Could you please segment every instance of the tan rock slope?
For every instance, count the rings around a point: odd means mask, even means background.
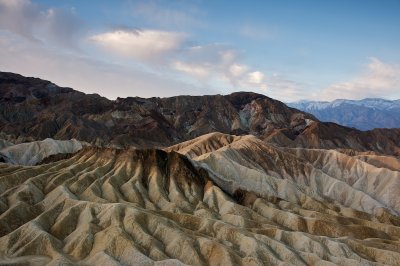
[[[329,150],[294,148],[281,148],[264,142],[253,136],[234,136],[217,133],[211,133],[196,139],[173,146],[167,149],[179,152],[200,163],[214,173],[219,185],[232,194],[238,189],[242,189],[260,194],[272,195],[289,201],[298,203],[306,198],[315,198],[322,201],[334,202],[358,210],[374,214],[387,211],[398,216],[400,212],[400,172],[378,167],[374,165],[334,150]],[[387,161],[392,160],[395,168],[399,162],[395,157],[386,156]],[[383,156],[375,156],[382,160]]]
[[[49,138],[42,141],[37,141],[25,143],[18,144],[14,145],[10,144],[0,150],[0,159],[5,162],[13,164],[24,165],[35,165],[41,162],[45,159],[53,155],[62,154],[68,154],[75,153],[81,149],[85,143],[78,141],[74,139],[65,141],[55,140]]]
[[[267,144],[251,136],[240,137],[214,133],[174,146],[166,150],[121,150],[86,147],[70,158],[51,161],[39,166],[17,166],[0,162],[0,264],[97,265],[311,265],[400,265],[400,232],[399,203],[394,195],[399,193],[399,172],[395,171],[398,162],[395,157],[363,160],[337,151],[311,150],[280,148]],[[391,169],[377,167],[378,163],[370,164],[368,160],[394,164]],[[390,190],[386,195],[382,190]]]

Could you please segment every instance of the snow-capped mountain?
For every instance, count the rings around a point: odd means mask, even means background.
[[[400,100],[389,100],[377,98],[367,98],[362,100],[354,100],[338,99],[331,102],[323,101],[310,101],[304,100],[286,104],[289,106],[312,114],[322,121],[328,121],[337,123],[343,125],[357,128],[363,130],[367,130],[375,128],[400,128]]]

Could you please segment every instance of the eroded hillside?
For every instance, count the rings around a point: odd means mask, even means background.
[[[372,170],[376,167],[355,157],[320,150],[278,149],[250,136],[231,136],[217,133],[204,136],[165,150],[121,150],[86,147],[70,158],[58,160],[41,165],[26,167],[0,163],[0,220],[1,236],[0,241],[1,261],[5,263],[60,264],[109,264],[178,265],[182,263],[193,265],[252,265],[279,264],[310,265],[329,262],[344,265],[370,265],[387,264],[398,265],[400,260],[400,231],[399,204],[381,195],[381,185],[356,187],[353,180],[356,169],[360,180],[376,177],[373,183],[379,183],[379,171],[387,171],[385,177],[392,179],[391,190],[398,193],[399,173],[386,169]],[[321,160],[336,161],[335,170],[320,166]]]

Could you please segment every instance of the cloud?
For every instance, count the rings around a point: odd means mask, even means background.
[[[372,97],[400,98],[400,65],[394,64],[386,63],[377,58],[371,57],[363,72],[349,81],[337,83],[330,86],[321,93],[318,98],[328,100],[332,100],[340,98],[353,99],[358,99]]]
[[[188,34],[183,32],[169,31],[157,29],[143,29],[121,28],[100,33],[85,37],[84,40],[90,40],[88,48],[93,44],[99,47],[104,51],[133,61],[125,60],[117,67],[108,65],[106,71],[102,73],[105,63],[100,63],[96,58],[102,57],[100,51],[77,51],[73,54],[66,55],[67,50],[61,49],[56,49],[50,52],[51,48],[48,44],[62,44],[70,47],[76,42],[80,42],[80,36],[76,36],[82,23],[74,9],[45,8],[28,0],[20,0],[10,1],[0,0],[0,29],[5,30],[6,34],[0,31],[0,44],[7,55],[3,56],[1,65],[4,70],[42,77],[53,80],[61,84],[76,87],[96,88],[108,95],[106,86],[114,87],[114,82],[120,88],[126,88],[131,83],[136,83],[147,89],[140,94],[145,97],[152,88],[162,88],[174,83],[179,88],[189,87],[214,88],[227,88],[231,90],[265,90],[264,75],[261,71],[243,63],[239,52],[231,47],[221,44],[212,44],[189,46]],[[162,10],[152,2],[138,9],[142,14],[159,13],[165,20],[176,14],[180,23],[186,23],[187,17],[178,15],[178,9],[168,9]],[[10,61],[13,54],[16,62]],[[129,84],[123,85],[122,80]],[[83,57],[89,54],[91,58]],[[160,92],[158,96],[164,96]],[[134,64],[138,62],[143,64]],[[133,78],[137,78],[137,82]]]
[[[77,44],[77,40],[81,35],[84,23],[83,24],[83,20],[78,17],[73,8],[66,10],[58,8],[51,8],[42,13],[43,18],[42,22],[42,26],[48,39],[60,45],[69,47],[73,47]]]
[[[231,90],[266,90],[267,86],[264,81],[264,75],[261,71],[256,70],[241,62],[240,53],[228,46],[220,44],[210,44],[208,45],[196,46],[185,49],[181,52],[179,57],[170,64],[172,68],[195,78],[201,83],[207,83],[211,86],[217,84],[221,86],[227,87]]]
[[[34,36],[32,32],[33,24],[37,23],[40,19],[40,11],[37,5],[34,4],[27,0],[0,0],[0,29],[7,30],[33,40]]]
[[[202,81],[210,80],[212,78],[218,75],[221,75],[227,68],[230,64],[234,62],[236,55],[234,50],[230,49],[225,46],[217,44],[210,44],[206,45],[201,45],[183,48],[180,53],[176,58],[173,58],[171,65],[173,69],[186,73]]]
[[[129,30],[117,30],[103,33],[92,36],[89,39],[108,51],[115,53],[119,55],[126,56],[145,61],[157,61],[180,48],[182,43],[185,39],[186,35],[182,33],[156,30],[138,30],[133,29]]]
[[[239,54],[236,50],[222,44],[212,44],[192,46],[187,46],[186,41],[187,35],[183,33],[171,32],[150,29],[144,30],[132,30],[121,29],[91,36],[90,40],[96,43],[105,50],[121,56],[135,59],[145,63],[157,63],[157,68],[162,67],[164,72],[173,71],[184,74],[183,78],[187,79],[189,77],[193,78],[202,85],[212,86],[218,83],[230,87],[234,90],[245,89],[260,89],[265,90],[267,86],[264,83],[264,75],[260,70],[255,70],[241,62]]]
[[[252,72],[248,73],[248,81],[251,83],[257,84],[261,84],[264,80],[264,76],[265,77],[263,73],[259,71],[254,71],[256,72]]]
[[[233,63],[229,68],[229,71],[232,76],[235,77],[240,77],[244,75],[244,74],[248,72],[248,66],[237,63]]]
[[[310,88],[309,84],[304,84],[290,79],[286,77],[276,73],[265,77],[265,83],[268,84],[268,96],[282,101],[287,102],[295,101],[306,98],[309,93]]]
[[[88,93],[97,93],[103,96],[113,99],[117,97],[139,96],[144,97],[161,97],[174,96],[182,94],[200,95],[205,93],[212,94],[218,93],[208,88],[195,86],[189,83],[178,80],[174,77],[163,72],[157,73],[148,71],[137,67],[133,67],[111,64],[100,60],[69,53],[64,53],[47,48],[39,44],[33,44],[25,39],[8,34],[4,39],[8,41],[0,41],[0,71],[5,71],[18,73],[28,76],[39,77],[53,82],[61,86],[67,86]]]
[[[175,61],[172,65],[173,68],[177,70],[188,74],[193,76],[197,78],[197,79],[204,80],[209,78],[211,73],[210,70],[211,70],[211,66],[207,66],[206,64],[202,65],[190,64],[180,61]]]
[[[96,91],[110,97],[114,95],[123,96],[114,90],[110,91],[106,88],[123,88],[130,95],[128,88],[134,83],[145,90],[133,92],[143,96],[163,96],[184,93],[196,94],[199,88],[212,88],[216,91],[224,90],[226,92],[242,90],[251,90],[274,93],[272,85],[279,84],[260,69],[254,68],[243,62],[243,53],[225,44],[216,43],[197,45],[188,45],[196,40],[189,40],[189,35],[183,32],[162,30],[163,26],[144,29],[121,28],[83,37],[81,28],[84,23],[79,17],[74,9],[46,8],[29,0],[0,0],[0,30],[0,45],[3,54],[0,66],[6,71],[13,71],[49,79],[64,85]],[[163,7],[158,0],[135,5],[135,15],[149,17],[148,19],[160,25],[166,21],[172,20],[171,24],[187,24],[194,23],[190,16],[199,11],[194,7],[188,9],[186,4],[184,13],[180,4],[173,3]],[[61,49],[50,50],[53,44],[72,47],[83,40],[90,40],[85,46],[88,50],[75,50],[73,54],[65,54],[69,50]],[[104,58],[104,52],[126,59],[119,66],[102,62],[97,58]],[[102,50],[90,50],[94,44]],[[169,92],[165,94],[161,91],[157,92],[161,88]],[[278,86],[282,92],[282,82]],[[187,92],[185,88],[191,88]]]
[[[165,73],[172,72],[181,76],[180,78],[193,81],[201,86],[213,87],[220,86],[228,87],[232,90],[244,90],[257,89],[266,90],[267,86],[264,81],[264,75],[260,70],[254,69],[247,65],[242,63],[240,53],[236,50],[226,45],[217,43],[204,45],[188,46],[187,34],[179,32],[173,32],[150,29],[141,30],[133,29],[120,29],[91,36],[89,39],[101,47],[105,51],[113,53],[123,57],[135,59],[154,68],[162,69]]]
[[[44,9],[39,5],[27,0],[0,0],[0,29],[10,32],[36,42],[41,42],[46,43],[50,42],[67,47],[74,47],[76,44],[76,40],[83,27],[83,22],[75,13],[73,9],[54,9],[56,8]]]

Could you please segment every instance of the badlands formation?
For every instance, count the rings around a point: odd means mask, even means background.
[[[400,265],[400,129],[378,129],[363,131],[319,121],[311,115],[289,107],[278,101],[253,93],[236,93],[224,96],[182,96],[167,98],[129,98],[112,101],[97,95],[88,95],[38,79],[24,77],[10,73],[0,73],[0,265]]]
[[[394,157],[370,155],[349,155],[333,150],[282,148],[266,143],[253,136],[235,136],[218,133],[212,133],[162,150],[152,149],[122,149],[85,147],[65,160],[49,156],[47,162],[33,167],[0,163],[0,263],[13,265],[190,265],[400,265],[400,183],[399,160]],[[391,169],[381,167],[385,163],[391,165]]]

